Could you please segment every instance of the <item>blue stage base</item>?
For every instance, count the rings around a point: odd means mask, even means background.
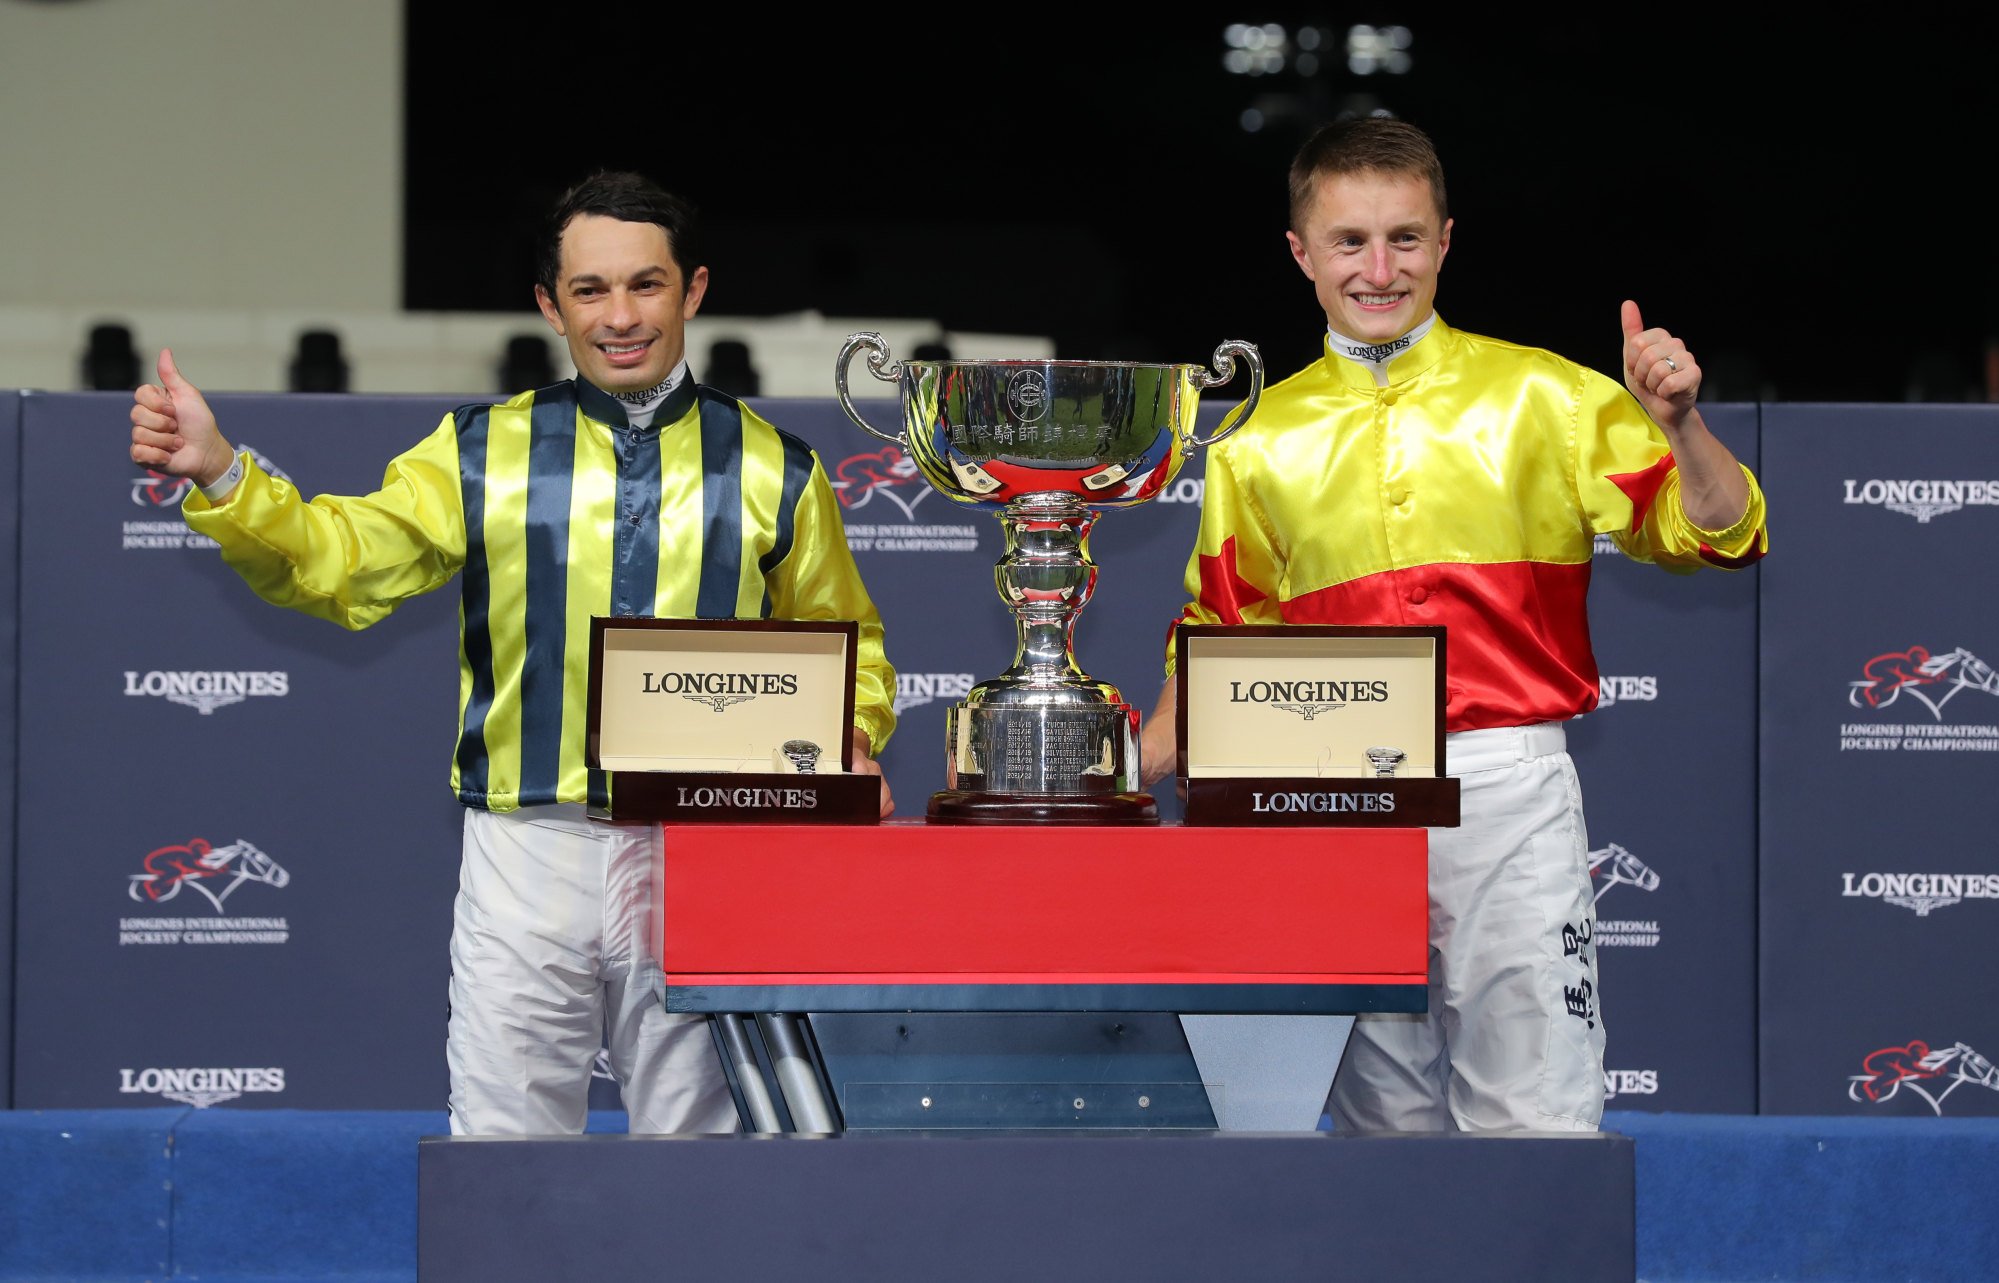
[[[0,1280],[187,1280],[406,1283],[416,1279],[418,1141],[444,1132],[443,1112],[393,1113],[151,1109],[0,1113]],[[1693,1116],[1617,1113],[1605,1125],[1634,1139],[1638,1278],[1643,1283],[1747,1283],[1750,1279],[1855,1283],[1938,1277],[1964,1281],[1999,1278],[1999,1120]],[[622,1132],[621,1115],[597,1114],[592,1131]],[[1423,1233],[1442,1233],[1435,1220],[1425,1220]],[[765,1209],[740,1209],[747,1222]]]
[[[1887,1280],[1999,1280],[1999,1119],[1752,1117],[1619,1114],[1605,1120],[1636,1143],[1640,1279],[1646,1283],[1748,1283],[1753,1280],[1810,1280],[1828,1283],[1883,1283]]]
[[[579,1137],[547,1140],[435,1139],[420,1147],[419,1267],[424,1283],[539,1283],[558,1278],[637,1278],[665,1270],[683,1278],[818,1279],[832,1283],[1144,1280],[1148,1283],[1202,1283],[1238,1279],[1290,1283],[1333,1278],[1478,1280],[1482,1283],[1630,1283],[1634,1276],[1632,1148],[1623,1136],[1562,1134],[1500,1139],[1457,1136],[1346,1137],[1323,1134],[954,1132],[812,1136]]]

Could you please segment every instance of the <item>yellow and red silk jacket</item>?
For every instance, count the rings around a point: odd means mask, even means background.
[[[1585,608],[1595,534],[1608,533],[1629,556],[1684,574],[1704,564],[1733,569],[1752,564],[1767,551],[1764,498],[1751,474],[1748,511],[1726,531],[1701,531],[1682,511],[1677,470],[1662,432],[1620,384],[1551,353],[1450,329],[1439,318],[1424,337],[1390,362],[1386,387],[1376,387],[1371,370],[1328,349],[1319,361],[1266,391],[1251,420],[1212,451],[1208,461],[1199,541],[1186,570],[1187,606],[1180,619],[1190,623],[1440,625],[1448,627],[1446,726],[1453,731],[1562,720],[1595,708],[1599,689]]]

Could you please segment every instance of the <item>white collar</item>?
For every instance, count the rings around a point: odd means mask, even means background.
[[[666,379],[650,388],[638,391],[608,393],[624,405],[628,422],[632,428],[643,430],[650,427],[658,409],[689,375],[689,363],[684,358]]]
[[[1327,331],[1333,351],[1368,368],[1373,375],[1377,386],[1388,385],[1387,367],[1394,357],[1411,347],[1425,336],[1436,322],[1437,315],[1434,309],[1425,320],[1400,337],[1384,343],[1372,344],[1349,338],[1328,327]]]

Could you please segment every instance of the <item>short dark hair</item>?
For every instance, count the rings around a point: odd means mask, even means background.
[[[696,269],[703,265],[698,240],[698,212],[691,203],[668,192],[641,174],[627,171],[599,171],[571,187],[557,202],[545,222],[538,250],[536,281],[552,298],[556,297],[562,235],[571,221],[581,215],[596,215],[627,222],[655,224],[664,230],[684,283],[690,281]]]
[[[1430,137],[1418,127],[1400,119],[1370,116],[1336,121],[1317,130],[1299,150],[1289,171],[1290,229],[1301,236],[1319,177],[1370,172],[1427,179],[1439,217],[1439,231],[1448,219],[1444,174],[1441,163]]]

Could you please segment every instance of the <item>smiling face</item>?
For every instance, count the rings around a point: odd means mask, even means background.
[[[1427,180],[1416,175],[1371,171],[1321,175],[1299,231],[1286,232],[1292,255],[1313,286],[1331,329],[1342,335],[1373,344],[1397,339],[1426,319],[1433,310],[1439,272],[1449,245],[1452,221],[1442,219]]]
[[[660,383],[679,365],[685,351],[685,323],[697,312],[707,284],[706,267],[696,268],[691,280],[683,281],[666,230],[658,224],[628,221],[584,213],[573,218],[562,231],[554,298],[543,285],[536,288],[538,306],[553,329],[566,339],[573,365],[584,379],[608,392],[642,391]]]

